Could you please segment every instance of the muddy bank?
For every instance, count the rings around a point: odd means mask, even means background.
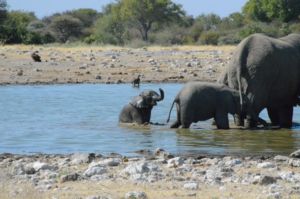
[[[288,156],[276,155],[272,157],[252,157],[212,156],[208,157],[202,156],[195,157],[185,156],[176,156],[160,149],[153,151],[148,151],[147,155],[129,158],[116,154],[105,156],[98,154],[92,154],[47,155],[43,154],[29,156],[25,155],[0,154],[0,198],[94,198],[173,198],[290,198],[297,198],[300,193],[300,151]]]
[[[167,47],[150,47],[137,49],[110,47],[54,47],[32,46],[2,46],[0,49],[0,85],[13,84],[53,84],[76,83],[129,83],[140,74],[142,82],[184,82],[194,80],[211,81],[215,81],[230,59],[235,46],[189,46]],[[42,62],[34,62],[30,56],[33,51],[40,51],[37,53],[41,56]]]

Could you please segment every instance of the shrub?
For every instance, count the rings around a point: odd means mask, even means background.
[[[207,31],[209,32],[205,32],[201,34],[200,38],[200,42],[201,44],[210,45],[216,45],[218,44],[218,40],[220,36],[219,33],[211,31]]]

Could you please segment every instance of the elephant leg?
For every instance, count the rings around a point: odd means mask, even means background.
[[[279,114],[280,126],[282,128],[291,128],[292,126],[293,110],[293,106],[285,108],[283,108],[279,110]]]
[[[279,121],[279,117],[278,110],[273,108],[267,108],[268,115],[270,119],[272,126],[278,126],[280,125]]]
[[[216,125],[218,129],[229,129],[229,125],[228,114],[225,112],[217,112],[215,116]]]
[[[244,126],[244,119],[242,115],[238,114],[234,114],[234,122],[236,126]]]

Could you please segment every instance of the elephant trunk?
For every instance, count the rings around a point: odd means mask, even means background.
[[[156,96],[153,96],[153,100],[158,101],[162,101],[164,98],[164,91],[160,88],[159,87],[160,95]]]

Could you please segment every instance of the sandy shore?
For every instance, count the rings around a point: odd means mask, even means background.
[[[189,46],[167,47],[150,47],[138,49],[111,47],[56,47],[34,46],[2,46],[0,49],[0,84],[42,84],[65,83],[130,83],[138,74],[142,75],[141,82],[184,82],[194,80],[215,81],[218,76],[230,59],[234,46]],[[36,49],[41,57],[42,62],[34,62],[30,56]]]
[[[127,158],[117,154],[105,157],[99,154],[42,155],[26,156],[22,155],[0,154],[0,199],[17,198],[46,198],[57,199],[66,198],[101,199],[136,198],[170,199],[201,198],[299,198],[300,192],[300,150],[291,156],[257,157],[214,157],[196,156],[192,157],[184,156],[174,156],[160,148],[144,156]]]

